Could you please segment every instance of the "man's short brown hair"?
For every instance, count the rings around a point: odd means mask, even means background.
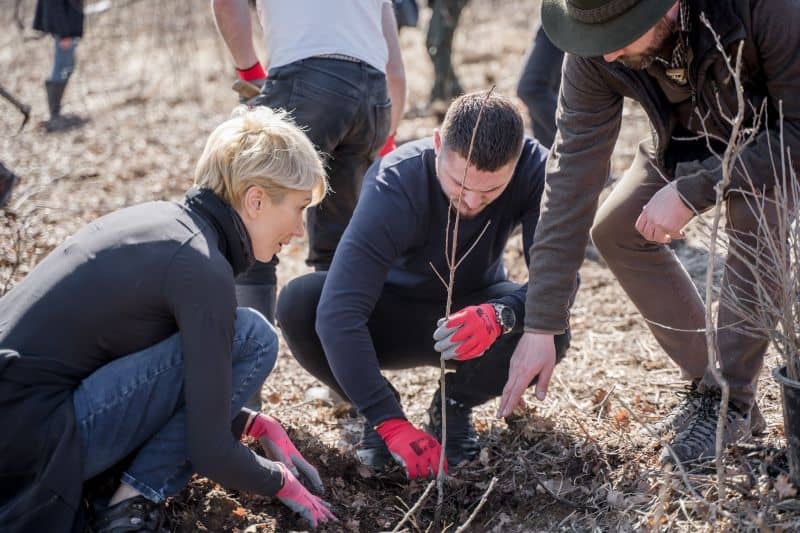
[[[509,98],[493,93],[487,98],[487,93],[482,91],[462,95],[452,102],[447,111],[440,130],[443,147],[458,154],[463,158],[467,158],[474,129],[482,106],[483,112],[476,136],[471,156],[471,164],[481,171],[493,172],[517,159],[521,151],[524,137],[523,119],[519,111]]]

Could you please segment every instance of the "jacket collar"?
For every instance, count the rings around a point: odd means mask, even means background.
[[[255,261],[250,238],[238,213],[228,204],[222,200],[210,189],[193,187],[186,193],[185,205],[191,210],[196,212],[211,224],[218,235],[218,246],[220,251],[230,263],[236,276],[248,269]]]

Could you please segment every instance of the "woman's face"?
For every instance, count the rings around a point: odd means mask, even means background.
[[[252,186],[247,191],[240,207],[236,210],[242,218],[251,240],[255,257],[258,261],[268,262],[294,237],[302,237],[304,233],[304,223],[303,216],[306,208],[311,203],[312,196],[310,191],[292,190],[288,191],[280,201],[273,201],[263,188],[258,186]]]

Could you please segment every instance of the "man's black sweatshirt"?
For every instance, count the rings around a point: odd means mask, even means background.
[[[382,290],[397,291],[411,299],[442,301],[442,315],[445,311],[446,289],[434,270],[446,279],[449,273],[445,253],[449,204],[436,175],[434,145],[431,137],[404,145],[371,166],[366,175],[357,207],[338,247],[325,283],[318,308],[316,328],[332,370],[338,382],[369,423],[376,425],[385,420],[404,416],[398,401],[381,374],[367,323]],[[475,217],[460,220],[456,255],[459,259],[472,249],[455,274],[454,297],[465,296],[506,279],[503,257],[504,248],[514,229],[521,224],[526,263],[539,216],[539,207],[544,185],[544,167],[548,151],[532,139],[526,138],[510,182],[504,192]],[[523,323],[527,285],[523,285],[517,292],[496,300],[514,309],[520,330]]]
[[[188,458],[196,471],[229,488],[272,496],[282,485],[282,473],[272,464],[236,440],[230,418],[231,380],[231,353],[236,307],[234,276],[252,263],[252,248],[239,216],[209,190],[191,190],[185,203],[152,202],[120,210],[90,223],[49,254],[26,278],[0,299],[0,348],[17,351],[21,357],[7,360],[5,371],[0,371],[0,420],[12,418],[18,430],[14,439],[2,438],[0,467],[6,468],[17,454],[17,465],[30,463],[31,458],[25,456],[25,444],[39,443],[47,421],[34,418],[24,421],[26,411],[41,412],[40,406],[58,397],[60,403],[47,408],[52,412],[62,409],[69,420],[71,409],[71,390],[86,377],[110,361],[149,347],[179,331],[184,360]],[[52,489],[67,501],[75,501],[74,482],[80,495],[80,464],[61,464]],[[240,433],[249,412],[243,411],[234,420],[234,432]],[[12,385],[29,380],[28,388]]]

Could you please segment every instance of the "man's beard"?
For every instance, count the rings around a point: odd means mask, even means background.
[[[660,19],[655,27],[654,40],[652,45],[642,53],[633,55],[624,55],[616,59],[626,67],[635,70],[644,70],[648,68],[652,65],[656,58],[672,35],[678,28],[677,20],[671,20],[665,16]]]

